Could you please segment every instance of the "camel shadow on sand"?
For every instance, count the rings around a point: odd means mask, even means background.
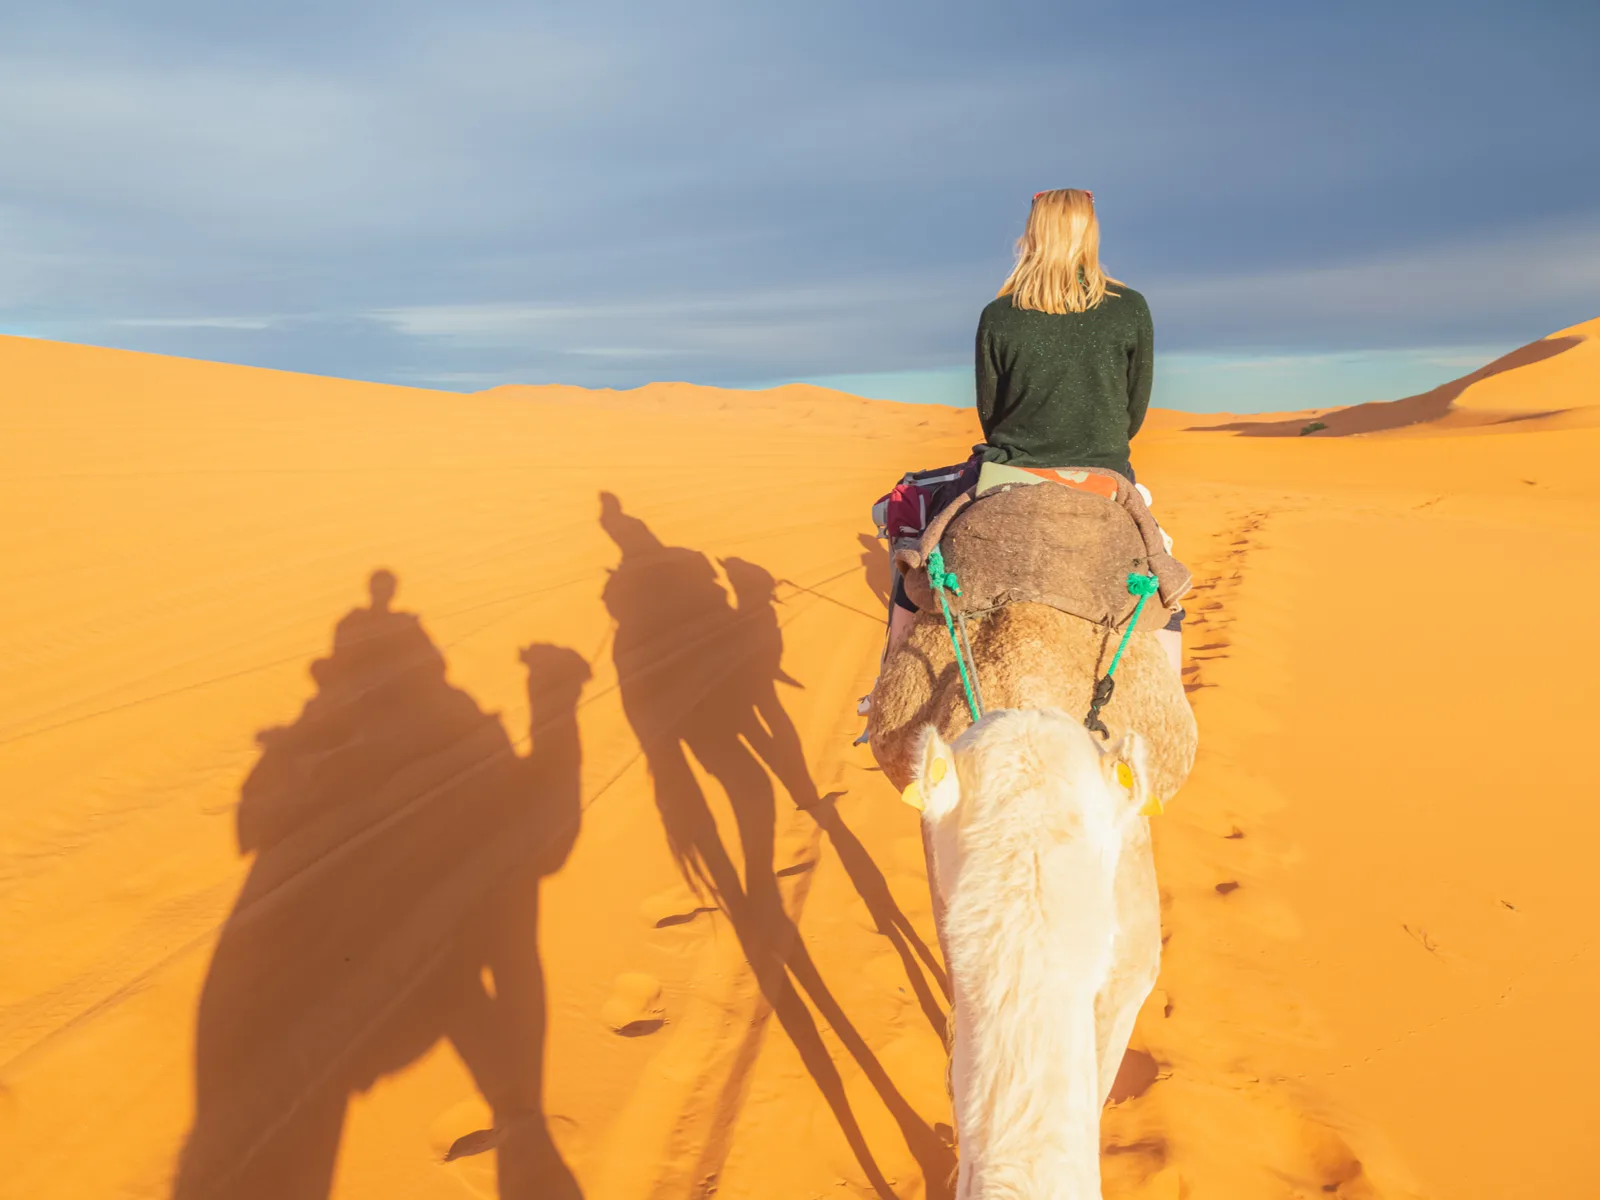
[[[463,1136],[442,1152],[445,1159],[494,1151],[501,1200],[575,1200],[582,1194],[550,1136],[542,1096],[546,1000],[538,949],[540,880],[563,865],[577,834],[580,812],[577,702],[590,670],[577,652],[544,644],[522,650],[532,717],[532,751],[519,757],[499,721],[446,681],[446,662],[416,616],[392,608],[396,579],[382,570],[371,579],[372,602],[338,621],[330,655],[311,664],[316,691],[293,724],[258,734],[260,757],[244,784],[236,815],[239,849],[255,859],[217,944],[200,1000],[196,1041],[196,1113],[174,1182],[173,1200],[322,1200],[329,1195],[349,1098],[416,1061],[441,1039],[450,1040],[493,1114],[493,1127]]]
[[[686,879],[711,897],[730,923],[762,992],[828,1104],[872,1187],[885,1199],[895,1194],[874,1160],[807,1000],[847,1050],[889,1110],[922,1170],[932,1196],[943,1195],[955,1161],[951,1150],[910,1107],[827,987],[784,906],[774,865],[777,800],[772,778],[827,831],[879,927],[898,947],[936,1029],[944,1026],[938,1004],[912,957],[919,954],[945,986],[934,959],[900,912],[875,864],[836,812],[832,796],[818,797],[799,737],[778,696],[777,685],[800,686],[781,671],[782,642],[772,575],[753,563],[729,558],[720,564],[734,595],[730,598],[709,558],[699,551],[665,544],[613,495],[601,494],[601,526],[622,553],[602,595],[616,626],[614,653],[622,705],[648,762],[667,843]],[[724,789],[733,811],[743,862],[736,867],[690,764],[689,756]]]
[[[861,550],[860,561],[865,581],[881,605],[887,610],[892,582],[891,568],[887,549],[875,536],[865,533],[856,535]]]

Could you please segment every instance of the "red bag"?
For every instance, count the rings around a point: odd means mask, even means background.
[[[907,473],[893,489],[873,505],[872,513],[879,537],[891,542],[903,538],[919,536],[936,514],[976,482],[980,460],[975,456],[962,464]]]

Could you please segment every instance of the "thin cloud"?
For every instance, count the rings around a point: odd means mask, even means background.
[[[1158,281],[1145,289],[1158,315],[1178,331],[1179,343],[1246,344],[1251,330],[1280,343],[1333,342],[1354,348],[1376,348],[1397,342],[1439,343],[1438,333],[1507,329],[1516,314],[1531,338],[1560,326],[1560,314],[1600,312],[1600,222],[1508,231],[1486,238],[1427,245],[1402,254],[1208,279]]]
[[[1001,280],[1032,190],[1083,183],[1100,197],[1109,265],[1151,297],[1164,350],[1242,349],[1268,356],[1372,347],[1513,343],[1600,312],[1600,133],[1579,118],[1600,105],[1588,49],[1600,35],[1600,9],[1581,5],[1546,27],[1518,12],[1468,11],[1434,0],[1406,9],[1360,0],[1329,11],[1293,5],[1214,10],[1156,0],[1137,11],[1032,0],[767,6],[708,0],[667,7],[629,0],[560,5],[285,0],[269,9],[160,0],[129,7],[63,0],[8,10],[0,53],[0,323],[43,335],[366,378],[636,384],[662,373],[709,382],[935,369],[965,364],[976,314]]]
[[[118,326],[132,328],[198,329],[267,330],[285,324],[290,318],[256,317],[235,317],[218,316],[214,317],[134,318],[119,319],[111,323]]]

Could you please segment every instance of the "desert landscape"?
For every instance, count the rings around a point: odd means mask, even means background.
[[[874,401],[803,385],[746,393],[667,383],[621,392],[510,386],[466,396],[0,336],[4,437],[0,444],[0,888],[0,1197],[351,1200],[943,1197],[955,1159],[944,1075],[947,984],[934,935],[917,821],[856,741],[882,643],[888,567],[867,510],[904,470],[961,460],[980,435],[972,411]],[[1600,630],[1582,607],[1600,571],[1600,319],[1560,331],[1432,393],[1389,405],[1235,418],[1155,411],[1134,446],[1134,463],[1197,586],[1188,603],[1184,677],[1201,731],[1196,772],[1154,827],[1165,933],[1163,966],[1103,1121],[1105,1192],[1122,1200],[1541,1198],[1590,1196],[1600,969],[1593,949],[1600,819],[1586,765],[1600,699]]]

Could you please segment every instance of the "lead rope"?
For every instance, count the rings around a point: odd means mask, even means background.
[[[1160,582],[1155,575],[1130,573],[1127,578],[1127,588],[1129,593],[1138,597],[1136,606],[1126,625],[1120,643],[1104,676],[1096,682],[1087,716],[1084,722],[1085,728],[1109,740],[1109,730],[1100,719],[1099,713],[1110,700],[1114,690],[1114,674],[1144,607],[1151,596],[1157,592]]]
[[[976,681],[976,663],[968,642],[963,613],[959,636],[945,590],[956,596],[961,596],[959,580],[955,573],[947,570],[940,549],[936,546],[928,557],[927,572],[931,589],[938,598],[970,713],[974,723],[982,719],[984,709]],[[1109,731],[1098,715],[1113,696],[1115,684],[1114,675],[1144,608],[1159,587],[1158,577],[1150,574],[1130,573],[1127,578],[1127,591],[1138,598],[1107,672],[1095,684],[1090,707],[1084,723],[1087,729],[1109,739]],[[969,658],[973,664],[969,673]]]
[[[963,653],[963,645],[966,641],[964,618],[959,638],[945,592],[946,588],[955,596],[961,596],[959,581],[954,573],[946,570],[941,550],[936,546],[930,553],[926,568],[930,586],[939,600],[970,713],[974,724],[984,716],[981,700],[975,689],[976,668],[974,659],[970,676],[966,660],[971,656],[970,647]]]

